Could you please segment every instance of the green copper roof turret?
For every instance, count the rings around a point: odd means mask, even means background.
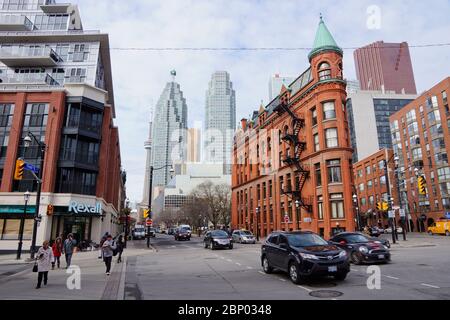
[[[310,61],[315,55],[321,52],[326,51],[336,51],[342,55],[343,51],[337,44],[330,32],[326,26],[321,15],[319,26],[316,35],[312,51],[309,53],[308,57]]]

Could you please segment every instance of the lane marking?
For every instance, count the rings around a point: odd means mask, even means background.
[[[222,255],[220,258],[224,260],[225,259]]]
[[[288,281],[287,280],[280,278],[279,279],[280,281],[284,282]]]
[[[248,266],[247,265],[247,269],[254,269],[252,267]]]
[[[351,271],[358,272],[360,271],[357,269],[351,268]]]
[[[310,292],[313,291],[303,286],[299,285],[296,286],[298,287],[307,291],[308,292]]]
[[[399,278],[391,276],[389,276],[385,275],[385,277],[390,279],[399,280]]]
[[[241,266],[241,264],[237,262],[236,261],[236,265]]]
[[[265,275],[265,273],[261,271],[258,271],[258,273]]]
[[[176,248],[176,246],[171,246],[171,248]]]
[[[232,260],[231,259],[227,259],[228,262],[232,262]]]
[[[440,289],[440,287],[424,283],[421,283],[422,286],[425,286],[433,288]]]

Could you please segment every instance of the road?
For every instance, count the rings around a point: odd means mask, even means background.
[[[450,299],[450,278],[447,273],[450,260],[450,239],[443,237],[433,237],[430,245],[420,245],[420,238],[416,246],[404,247],[393,246],[392,251],[392,263],[385,265],[378,265],[381,270],[381,289],[368,290],[367,283],[368,277],[367,266],[352,266],[352,270],[345,281],[336,281],[332,279],[324,279],[314,280],[300,286],[292,284],[287,275],[280,273],[267,275],[262,272],[259,260],[260,245],[247,245],[235,244],[234,250],[214,250],[204,249],[201,239],[196,238],[189,241],[177,242],[169,235],[159,235],[152,243],[155,253],[136,256],[128,259],[125,275],[125,299],[144,299],[193,300],[200,299],[224,300],[228,299],[239,300],[293,300],[320,299],[352,300],[395,299],[410,300],[433,299]],[[135,242],[135,247],[145,247],[145,242]],[[428,244],[431,238],[425,238]]]
[[[68,288],[67,281],[70,276],[65,269],[50,271],[48,286],[39,290],[35,290],[36,274],[31,272],[31,265],[16,265],[3,263],[0,256],[0,299],[52,300],[56,299],[75,300],[81,299],[96,300],[282,300],[379,300],[390,299],[413,300],[450,300],[450,280],[448,267],[450,262],[450,237],[420,235],[410,236],[409,241],[394,245],[392,249],[392,263],[385,265],[379,265],[381,273],[380,289],[370,290],[366,284],[370,276],[367,272],[368,266],[353,266],[346,280],[338,281],[330,278],[310,281],[300,286],[294,285],[284,273],[277,273],[268,275],[263,272],[259,262],[260,245],[246,245],[236,244],[233,250],[212,250],[203,248],[202,239],[194,238],[190,241],[176,242],[172,236],[158,234],[156,239],[152,239],[152,249],[147,249],[145,241],[130,241],[124,255],[125,263],[118,264],[115,257],[111,276],[105,275],[105,268],[97,252],[85,252],[74,255],[73,264],[78,266],[81,272],[81,287],[75,290]]]

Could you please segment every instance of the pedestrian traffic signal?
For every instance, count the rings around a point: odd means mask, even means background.
[[[54,212],[54,206],[52,205],[48,205],[47,208],[47,214],[48,216],[52,216]]]
[[[16,164],[14,176],[14,180],[22,180],[25,168],[25,161],[22,159],[17,159],[16,162]]]
[[[424,195],[428,194],[427,193],[427,188],[426,190],[427,185],[426,184],[426,180],[424,176],[419,176],[418,179],[418,184],[419,194]]]

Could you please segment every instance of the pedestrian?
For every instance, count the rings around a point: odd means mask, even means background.
[[[112,262],[112,258],[114,254],[114,250],[116,249],[116,246],[113,240],[111,235],[108,235],[106,241],[103,242],[102,249],[103,258],[106,268],[106,275],[110,275],[111,264]]]
[[[70,267],[71,263],[71,261],[75,246],[76,246],[76,241],[73,237],[73,234],[68,234],[67,238],[64,242],[63,247],[63,253],[65,254],[66,264],[66,269]]]
[[[123,236],[121,235],[120,235],[116,243],[117,251],[118,256],[117,263],[121,263],[122,261],[122,255],[124,248]]]
[[[52,270],[54,270],[55,266],[56,262],[57,264],[58,270],[60,267],[60,258],[62,254],[63,250],[63,246],[62,239],[59,237],[58,237],[52,246],[53,256],[54,257],[52,261]]]
[[[48,273],[50,269],[52,258],[53,260],[53,250],[49,247],[49,243],[48,241],[44,241],[42,246],[38,251],[36,261],[37,259],[38,277],[38,283],[36,287],[36,289],[41,289],[42,279],[45,287],[46,286],[48,281]]]

